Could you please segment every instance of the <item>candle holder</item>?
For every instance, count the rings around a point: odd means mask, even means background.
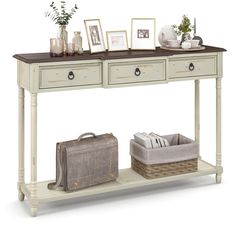
[[[50,55],[53,57],[58,57],[63,56],[64,42],[64,40],[57,38],[51,38],[50,41]]]

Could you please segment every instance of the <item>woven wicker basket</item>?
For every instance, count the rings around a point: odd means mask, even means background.
[[[197,171],[198,167],[198,158],[182,161],[169,163],[157,164],[144,164],[133,157],[131,159],[131,165],[132,169],[144,177],[148,179],[150,179],[164,177],[175,175],[184,174],[193,172]]]
[[[169,176],[183,174],[193,172],[198,170],[198,166],[199,148],[198,144],[192,140],[182,135],[178,134],[169,135],[163,136],[167,139],[170,144],[170,146],[162,148],[158,148],[148,149],[144,147],[132,140],[130,142],[131,168],[138,173],[144,177],[149,179]]]

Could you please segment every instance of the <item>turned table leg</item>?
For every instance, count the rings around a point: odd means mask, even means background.
[[[37,214],[38,200],[37,202],[37,95],[36,93],[32,93],[31,96],[31,196],[30,200],[31,210],[31,214],[32,216],[36,216]]]
[[[200,155],[200,82],[199,80],[195,80],[195,142],[198,143],[199,147],[199,159],[201,158]]]
[[[216,183],[221,183],[221,175],[223,171],[221,157],[222,156],[221,151],[221,78],[216,78],[216,173]]]
[[[25,183],[24,174],[24,90],[23,88],[19,86],[18,89],[18,185],[18,197],[20,201],[23,201],[25,196],[22,191],[21,189],[21,185]]]

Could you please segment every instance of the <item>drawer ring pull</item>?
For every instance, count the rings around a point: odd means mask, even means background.
[[[71,80],[73,80],[75,76],[73,72],[74,71],[70,71],[68,75],[68,79]]]
[[[195,68],[193,63],[190,63],[189,66],[189,70],[191,71],[195,70],[193,69]]]
[[[139,68],[136,68],[134,73],[136,76],[140,76],[141,74],[141,72]]]

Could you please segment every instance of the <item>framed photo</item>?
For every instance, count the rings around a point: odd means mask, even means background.
[[[127,33],[126,31],[108,31],[106,32],[107,38],[107,43],[109,52],[110,51],[117,51],[128,50],[128,46]]]
[[[131,21],[131,49],[134,49],[155,50],[156,45],[155,44],[156,33],[155,35],[156,27],[155,18],[133,18]]]
[[[91,53],[102,52],[106,50],[101,26],[100,21],[99,19],[91,19],[89,20],[84,20],[86,30],[88,41],[89,46]]]

